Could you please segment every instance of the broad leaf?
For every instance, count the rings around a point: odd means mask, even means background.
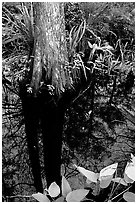
[[[37,192],[39,193],[33,194],[32,195],[37,201],[42,202],[50,202],[50,201],[46,195],[42,195],[44,194]]]
[[[64,176],[62,178],[62,194],[64,197],[68,196],[66,195],[72,191],[70,186],[68,182]]]
[[[118,177],[114,178],[113,177],[112,181],[115,182],[119,183],[125,186],[127,186],[127,182],[122,178]]]
[[[124,173],[124,180],[128,183],[133,183],[135,181],[131,179],[126,175],[128,174]]]
[[[55,183],[57,182],[53,182],[53,184],[52,182],[48,189],[48,192],[51,197],[57,197],[60,193],[60,187]]]
[[[100,177],[113,175],[115,172],[117,168],[118,164],[119,163],[115,163],[113,164],[108,166],[104,168],[100,171]]]
[[[107,188],[111,182],[113,177],[113,175],[109,175],[111,176],[105,176],[101,177],[100,183],[100,187],[103,188]]]
[[[135,194],[131,192],[126,192],[123,194],[123,198],[128,202],[135,202]]]
[[[71,192],[67,195],[66,200],[68,202],[78,202],[82,201],[89,192],[89,190],[81,189],[77,189],[79,190],[75,190]]]
[[[87,179],[91,181],[92,182],[93,182],[97,183],[98,175],[100,174],[96,173],[92,172],[93,171],[86,170],[86,169],[82,167],[78,167],[75,165],[80,173],[82,173],[86,178],[87,176]]]

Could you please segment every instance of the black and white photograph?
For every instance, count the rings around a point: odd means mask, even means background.
[[[2,202],[127,202],[135,202],[135,2],[129,1],[101,1],[77,1],[73,2],[33,1],[19,2],[3,1],[1,5],[2,17],[2,78],[2,154],[2,185]]]

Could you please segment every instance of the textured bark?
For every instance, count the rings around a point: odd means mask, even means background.
[[[35,50],[34,61],[33,74],[31,84],[35,91],[37,91],[42,77],[42,67],[45,72],[45,78],[51,80],[51,84],[55,86],[57,92],[61,92],[64,91],[65,86],[69,86],[70,82],[69,72],[68,71],[65,67],[68,63],[66,44],[65,33],[65,28],[64,15],[63,4],[61,3],[55,3],[46,2],[42,3],[34,3],[34,8],[35,30]]]

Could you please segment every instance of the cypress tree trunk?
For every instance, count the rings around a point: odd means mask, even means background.
[[[30,160],[31,160],[32,170],[36,191],[43,192],[42,186],[40,166],[39,161],[38,146],[37,135],[38,124],[40,121],[42,134],[44,150],[44,165],[46,178],[48,187],[54,180],[59,186],[61,182],[61,156],[62,138],[63,122],[65,110],[64,106],[66,105],[62,103],[62,94],[65,90],[66,87],[69,88],[71,87],[71,79],[69,74],[69,70],[67,69],[68,61],[65,33],[65,29],[64,12],[63,3],[39,2],[33,3],[34,11],[34,48],[33,46],[34,60],[31,69],[32,76],[27,83],[31,89],[31,93],[27,95],[27,93],[23,94],[21,91],[22,104],[24,113],[25,123],[25,128],[27,137]],[[26,89],[26,84],[23,89]]]
[[[39,3],[33,3],[34,7],[35,36],[34,43],[34,61],[33,68],[32,77],[30,85],[32,87],[35,97],[39,98],[40,117],[42,134],[43,139],[44,153],[44,160],[45,172],[48,186],[55,181],[60,185],[61,179],[60,175],[61,161],[62,134],[63,127],[64,111],[60,104],[61,93],[65,91],[65,86],[69,87],[70,81],[70,77],[68,71],[65,67],[68,62],[66,42],[65,35],[65,31],[64,10],[63,3],[53,3],[49,2]],[[41,82],[44,83],[42,93],[39,92],[41,86]],[[54,93],[50,95],[50,91],[47,87],[53,88]]]

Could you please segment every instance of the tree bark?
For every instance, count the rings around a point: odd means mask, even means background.
[[[36,93],[38,90],[42,76],[45,81],[50,81],[50,82],[55,88],[57,93],[65,92],[64,91],[65,86],[69,87],[71,83],[69,72],[65,67],[68,63],[67,49],[66,44],[65,27],[64,14],[64,10],[63,3],[54,3],[48,2],[40,3],[36,2],[38,3],[34,3],[34,8],[35,30],[35,44],[34,42],[35,49],[34,60],[33,73],[31,83],[31,85]],[[45,77],[42,72],[43,70],[45,73]]]

